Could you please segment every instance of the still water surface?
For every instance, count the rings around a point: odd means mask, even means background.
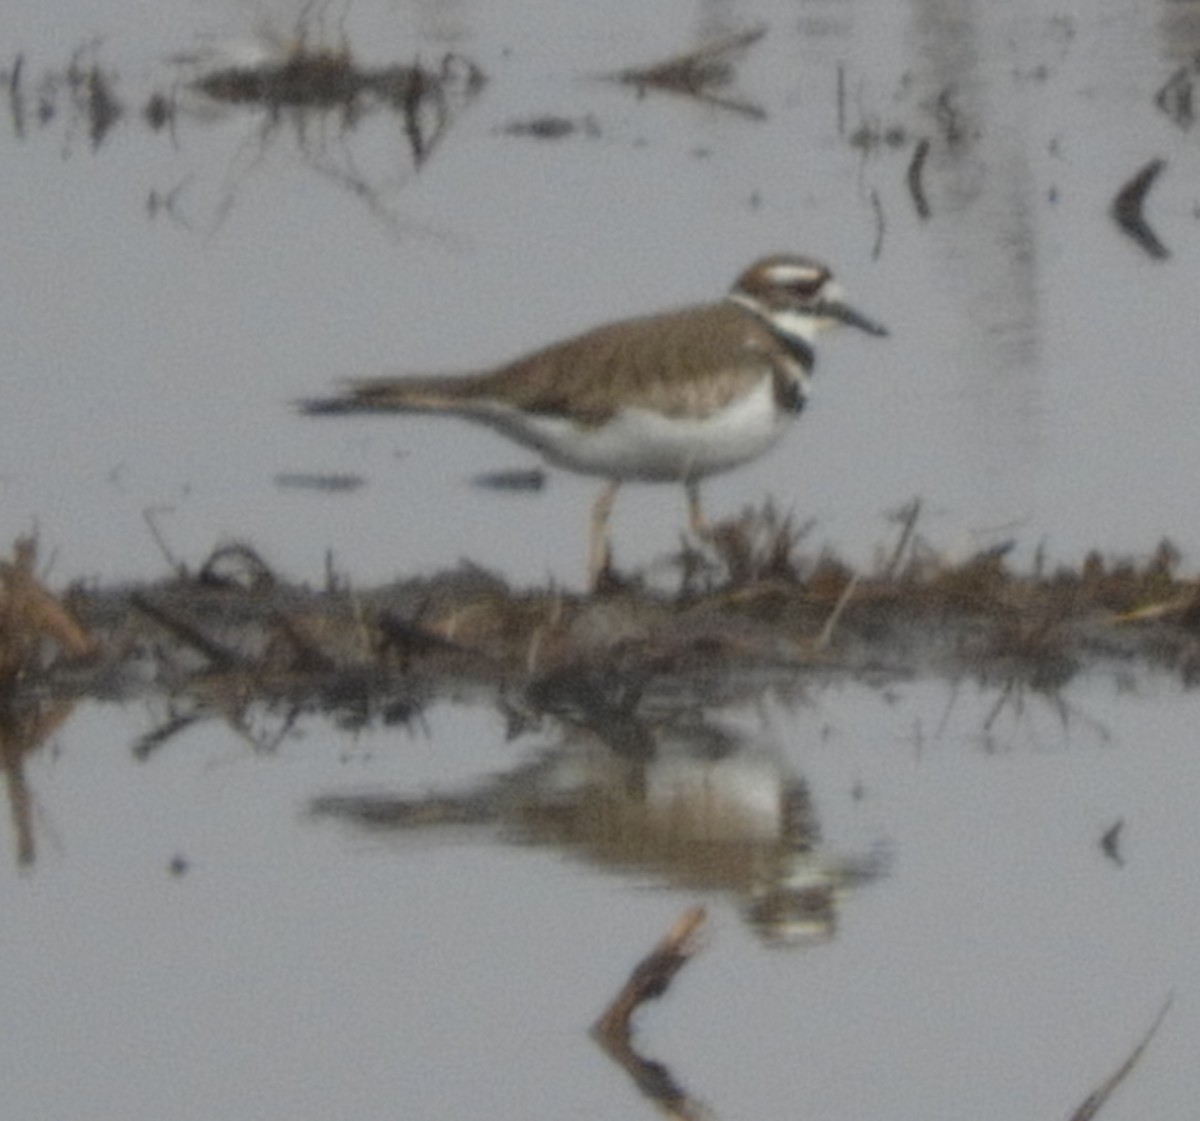
[[[440,423],[315,424],[287,407],[344,374],[486,365],[604,319],[716,296],[759,253],[789,248],[829,259],[860,306],[892,327],[888,342],[838,337],[822,349],[814,405],[777,453],[710,486],[715,515],[769,495],[859,564],[892,534],[885,512],[920,494],[936,546],[967,551],[1006,540],[1074,562],[1089,548],[1145,555],[1168,533],[1194,569],[1200,550],[1195,512],[1197,135],[1183,110],[1200,40],[1200,4],[1106,2],[1083,11],[935,2],[610,6],[590,15],[556,5],[355,3],[341,10],[207,4],[175,8],[118,1],[6,13],[6,41],[22,60],[28,118],[7,136],[0,233],[9,279],[0,302],[8,366],[0,425],[0,527],[6,540],[37,528],[53,582],[157,578],[169,565],[145,522],[149,510],[167,552],[194,567],[221,540],[247,539],[288,576],[322,579],[328,550],[357,584],[476,561],[519,583],[580,585],[590,482],[554,476],[537,496],[473,488],[476,473],[531,464],[497,436]],[[508,743],[505,718],[485,706],[438,706],[416,727],[349,733],[311,721],[266,753],[216,721],[195,725],[141,764],[129,749],[167,717],[166,704],[80,707],[24,769],[34,800],[34,864],[4,864],[4,1096],[14,1117],[623,1116],[651,1110],[585,1033],[628,970],[687,905],[710,905],[710,944],[641,1022],[641,1045],[720,1116],[1065,1118],[1141,1039],[1169,991],[1176,1000],[1145,1058],[1101,1117],[1188,1117],[1197,1095],[1196,699],[1170,683],[1077,681],[1059,706],[1036,696],[989,719],[997,694],[941,682],[791,689],[708,713],[754,760],[733,786],[752,803],[773,783],[804,783],[819,830],[816,864],[876,870],[842,885],[824,942],[780,950],[749,920],[747,884],[703,883],[664,860],[632,869],[599,844],[535,834],[518,811],[454,828],[371,831],[308,814],[313,797],[370,793],[408,801],[472,789],[564,745],[552,726]],[[232,39],[263,51],[263,18],[276,32],[347,47],[377,68],[459,51],[489,76],[482,94],[461,107],[418,174],[398,122],[378,113],[360,127],[196,104],[186,69]],[[728,97],[763,108],[766,117],[622,87],[597,76],[759,25],[768,35],[738,58]],[[670,488],[630,488],[616,513],[617,562],[645,566],[678,543],[683,499]],[[64,82],[75,53],[106,70],[128,112],[97,147]],[[1167,160],[1144,211],[1170,256],[1157,260],[1115,226],[1108,209],[1119,188],[1153,158]],[[277,475],[332,472],[366,480],[349,495],[278,487]],[[512,125],[550,114],[579,124],[561,141],[512,135]],[[173,128],[153,130],[140,112],[157,93],[178,103]],[[923,139],[924,219],[909,174]],[[648,784],[703,783],[683,764]],[[1122,820],[1119,864],[1099,841]]]

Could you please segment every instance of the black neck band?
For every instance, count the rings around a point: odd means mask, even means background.
[[[784,347],[795,360],[800,363],[806,372],[811,373],[815,364],[814,348],[807,340],[795,334],[787,332],[776,324],[768,313],[764,311],[754,302],[735,293],[731,302],[759,320]]]
[[[813,347],[803,338],[785,331],[779,328],[771,322],[769,318],[764,317],[764,321],[773,334],[802,366],[806,372],[811,373],[815,363],[815,355]]]

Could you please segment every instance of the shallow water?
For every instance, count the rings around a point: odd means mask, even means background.
[[[715,296],[754,255],[783,248],[822,255],[892,338],[835,337],[822,347],[813,407],[778,452],[708,487],[716,516],[768,495],[860,563],[894,533],[885,513],[920,494],[933,544],[966,552],[1007,539],[1075,561],[1089,548],[1145,555],[1168,533],[1197,567],[1194,329],[1196,131],[1154,101],[1164,88],[1186,89],[1200,33],[1198,5],[1106,3],[1086,12],[943,3],[613,7],[588,17],[557,6],[368,4],[308,15],[307,34],[379,67],[461,51],[490,78],[416,174],[398,122],[376,113],[359,128],[196,105],[176,56],[255,32],[263,9],[214,4],[177,10],[117,1],[12,12],[3,18],[29,94],[24,137],[8,132],[0,236],[10,279],[0,304],[9,350],[0,439],[0,537],[38,530],[51,584],[161,577],[171,557],[195,567],[219,541],[249,539],[281,572],[320,581],[329,549],[356,585],[474,560],[521,584],[581,584],[589,482],[555,475],[534,495],[472,487],[473,475],[532,464],[497,436],[444,423],[303,421],[287,405],[346,374],[485,365],[606,318]],[[129,749],[172,715],[169,701],[78,707],[23,768],[32,796],[33,864],[4,863],[5,1104],[26,1117],[289,1117],[624,1115],[650,1109],[585,1033],[634,963],[688,905],[710,906],[710,944],[640,1021],[639,1043],[719,1115],[1066,1117],[1132,1051],[1170,991],[1176,1000],[1146,1055],[1101,1117],[1187,1116],[1196,1096],[1196,698],[1171,682],[1091,677],[1054,699],[920,680],[887,689],[813,682],[703,715],[736,731],[755,763],[740,788],[761,799],[766,773],[807,784],[827,860],[878,859],[880,873],[837,894],[835,936],[805,948],[769,948],[745,917],[745,895],[659,864],[604,863],[598,845],[547,843],[507,823],[385,834],[309,815],[312,798],[370,792],[409,799],[472,788],[563,742],[553,721],[510,742],[508,717],[482,704],[440,704],[412,726],[349,732],[309,717],[266,752],[279,718],[256,712],[196,722],[140,764]],[[731,97],[763,107],[766,120],[596,78],[758,24],[769,34],[737,59]],[[673,488],[627,488],[616,511],[617,562],[642,567],[677,545],[684,504]],[[53,120],[39,125],[32,106],[85,47],[130,110],[96,149],[60,85]],[[1168,161],[1144,208],[1171,257],[1154,260],[1108,214],[1118,189],[1156,157]],[[583,123],[558,142],[511,135],[510,126],[549,113]],[[327,473],[367,480],[352,492],[278,487],[277,475]],[[137,111],[162,91],[180,99],[173,130],[152,131]],[[907,177],[919,140],[928,139],[922,220]],[[301,26],[296,8],[275,4],[268,21],[285,37]],[[1120,820],[1118,865],[1100,839]]]

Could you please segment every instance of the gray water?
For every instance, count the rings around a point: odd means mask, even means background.
[[[888,341],[838,336],[822,346],[813,406],[777,452],[707,488],[713,516],[771,497],[860,565],[894,537],[887,512],[920,495],[925,537],[954,557],[1015,538],[1016,554],[1077,562],[1089,548],[1144,557],[1168,534],[1192,571],[1200,556],[1195,508],[1197,131],[1154,99],[1194,78],[1200,5],[1109,3],[1057,13],[1037,4],[858,3],[609,5],[357,3],[344,8],[112,2],[6,12],[7,67],[19,51],[30,95],[81,51],[111,72],[128,113],[96,149],[60,89],[54,120],[9,129],[0,195],[6,406],[0,416],[0,539],[38,531],[49,584],[161,577],[173,558],[194,567],[221,541],[248,540],[286,576],[322,580],[328,556],[359,585],[475,561],[521,584],[581,586],[590,481],[554,475],[540,494],[501,494],[469,484],[481,472],[534,465],[501,437],[443,422],[308,422],[287,406],[348,374],[485,366],[605,319],[717,296],[756,255],[790,249],[828,259],[859,306],[892,327]],[[605,864],[580,848],[518,843],[501,827],[378,834],[306,814],[312,797],[365,791],[414,798],[469,788],[560,743],[553,726],[507,742],[505,717],[482,706],[440,704],[412,726],[349,733],[308,720],[266,753],[273,717],[201,721],[139,765],[129,747],[169,717],[169,702],[79,708],[24,768],[34,799],[35,863],[1,862],[5,1109],[30,1118],[616,1117],[652,1111],[585,1033],[630,968],[688,905],[710,906],[710,944],[640,1021],[639,1043],[720,1116],[1065,1118],[1127,1056],[1171,991],[1176,1001],[1141,1064],[1102,1112],[1104,1119],[1189,1116],[1197,1094],[1196,698],[1173,683],[1095,675],[1054,701],[1030,695],[997,708],[997,692],[935,681],[770,693],[709,715],[809,790],[829,860],[876,853],[887,871],[838,895],[834,936],[807,948],[768,948],[733,890]],[[179,59],[232,41],[269,50],[263,31],[349,48],[365,66],[466,55],[490,78],[417,172],[395,120],[378,114],[360,127],[199,104]],[[738,58],[729,97],[762,107],[766,119],[598,78],[757,25],[768,34]],[[675,488],[627,488],[614,521],[618,563],[647,567],[678,544],[685,511]],[[1156,260],[1115,225],[1108,208],[1121,185],[1157,157],[1167,161],[1144,212],[1171,256]],[[277,486],[280,473],[361,475],[366,485],[347,495]],[[581,124],[558,142],[511,135],[508,127],[549,113]],[[154,132],[137,112],[163,90],[179,102],[173,129]],[[922,219],[906,178],[917,142],[928,138]],[[1099,846],[1119,819],[1121,865]]]

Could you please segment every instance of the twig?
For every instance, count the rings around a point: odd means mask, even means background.
[[[654,1102],[668,1117],[682,1121],[702,1121],[713,1118],[711,1112],[687,1093],[663,1064],[644,1058],[635,1051],[631,1042],[631,1015],[645,1001],[663,995],[677,972],[699,948],[698,933],[706,919],[706,911],[701,905],[690,909],[681,916],[649,955],[636,966],[622,990],[592,1027],[592,1035],[611,1058],[624,1069],[643,1094]]]
[[[857,588],[860,577],[856,571],[850,577],[840,595],[829,617],[822,628],[814,647],[815,651],[824,651],[828,647],[838,622]]]
[[[1099,1087],[1088,1096],[1072,1116],[1070,1121],[1091,1121],[1119,1085],[1128,1075],[1141,1058],[1149,1044],[1161,1025],[1173,1002],[1174,996],[1173,992],[1168,995],[1155,1020],[1140,1042],[1116,1071]]]
[[[189,622],[173,615],[140,592],[135,592],[130,597],[131,605],[162,627],[182,643],[198,651],[218,670],[232,671],[243,667],[243,660],[234,651],[211,639]]]
[[[174,507],[166,506],[145,507],[142,512],[142,518],[155,542],[171,570],[180,578],[185,578],[187,574],[186,567],[176,559],[165,538],[158,523],[158,514],[163,513],[174,513]]]
[[[884,578],[890,580],[894,577],[901,560],[911,541],[921,510],[922,504],[920,498],[915,498],[906,506],[900,509],[894,515],[900,522],[902,527],[900,536],[889,560],[883,571]]]
[[[593,1034],[601,1040],[628,1043],[631,1032],[631,1016],[643,1002],[663,996],[677,972],[699,948],[698,931],[707,919],[704,906],[696,906],[684,913],[651,952],[634,969],[625,985],[594,1025]]]

